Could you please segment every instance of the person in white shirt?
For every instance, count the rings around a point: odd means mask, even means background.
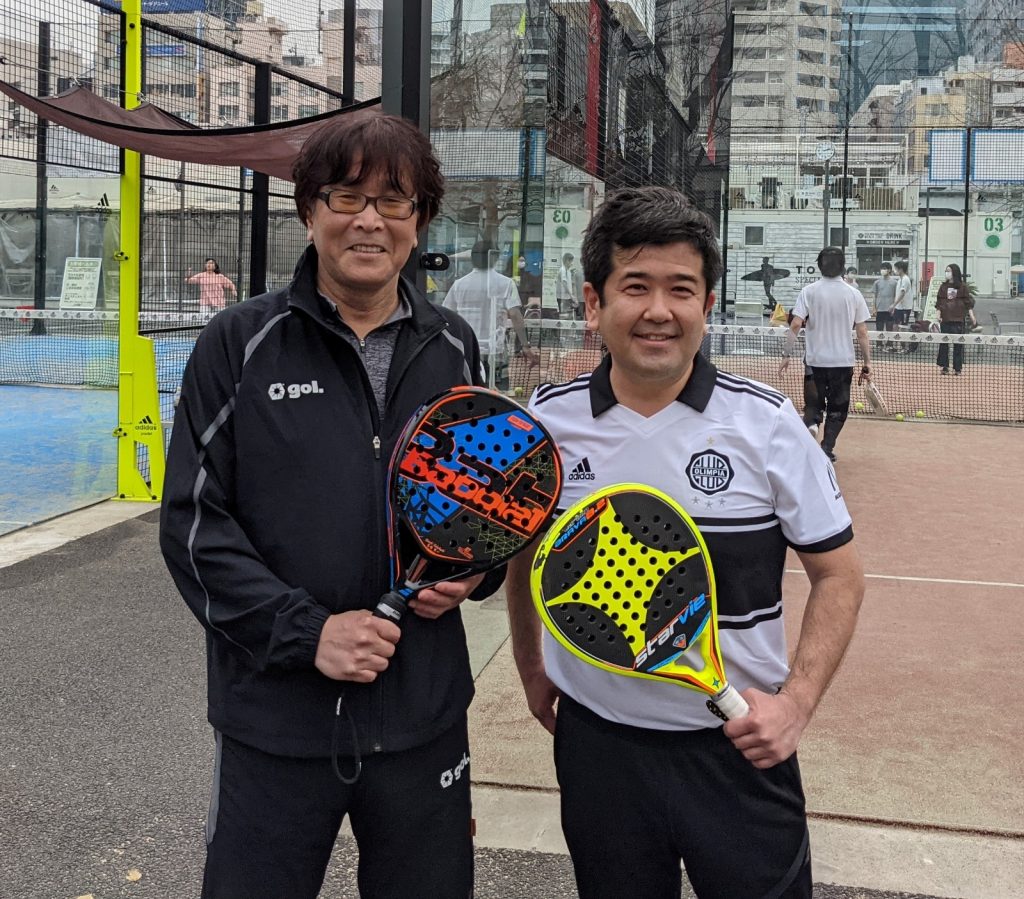
[[[472,328],[478,339],[487,383],[491,384],[495,358],[503,352],[506,323],[510,322],[528,359],[534,365],[539,359],[539,351],[530,345],[526,333],[517,286],[511,278],[494,271],[493,266],[494,248],[489,241],[478,241],[471,250],[473,271],[454,281],[442,305],[457,312]]]
[[[897,277],[895,305],[893,312],[893,319],[897,328],[909,325],[913,302],[912,282],[908,274],[908,267],[906,261],[895,261],[894,266]]]
[[[573,266],[574,256],[570,253],[564,253],[562,260],[562,265],[559,272],[556,290],[556,294],[560,313],[565,317],[578,319],[582,318],[581,311],[582,307],[576,288],[576,278]]]
[[[582,249],[586,328],[601,334],[609,352],[595,370],[564,384],[544,384],[535,391],[529,407],[554,437],[566,472],[558,504],[564,508],[608,484],[641,481],[666,492],[696,518],[716,569],[720,642],[730,678],[751,706],[750,715],[721,724],[697,692],[599,670],[572,655],[541,628],[529,591],[533,554],[526,550],[510,561],[506,586],[514,656],[532,714],[555,736],[553,749],[561,796],[562,827],[574,868],[579,899],[679,899],[683,866],[697,897],[810,899],[813,887],[805,805],[796,756],[798,744],[853,632],[863,590],[863,576],[849,515],[832,471],[787,397],[758,382],[720,371],[699,352],[723,267],[713,221],[674,189],[652,186],[613,191],[593,216]],[[789,549],[795,550],[812,584],[798,644],[790,664],[783,624],[783,574]],[[647,635],[661,629],[652,600]],[[716,473],[711,484],[700,473],[710,468]]]
[[[836,461],[834,450],[838,436],[848,416],[853,367],[856,363],[851,332],[855,330],[863,361],[857,384],[870,377],[870,347],[866,322],[870,316],[866,301],[860,291],[842,279],[846,258],[839,247],[825,247],[816,258],[822,276],[818,281],[804,287],[797,298],[780,373],[787,368],[800,330],[806,322],[805,339],[805,364],[811,368],[817,390],[817,404],[808,404],[804,412],[804,422],[809,427],[814,423],[820,410],[825,411],[825,422],[821,448],[832,462]]]

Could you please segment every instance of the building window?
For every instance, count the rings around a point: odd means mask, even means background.
[[[797,31],[799,38],[803,38],[823,41],[827,38],[827,33],[826,29],[806,26],[798,26]]]
[[[817,87],[824,88],[825,82],[824,76],[819,76],[803,74],[798,74],[797,79],[797,83],[804,86]]]
[[[271,95],[275,97],[288,97],[288,84],[281,82],[274,82],[271,86]]]
[[[805,50],[798,50],[798,61],[813,64],[825,64],[826,60],[825,53]]]
[[[236,105],[218,105],[218,114],[221,119],[234,120],[238,118],[239,114],[239,107]]]
[[[766,79],[766,73],[762,71],[763,72],[752,72],[742,73],[736,76],[735,81],[740,84],[763,84]]]
[[[844,229],[840,227],[830,227],[830,246],[849,246],[849,229]]]
[[[298,108],[298,115],[301,119],[318,115],[321,111],[316,105],[300,105]]]
[[[760,226],[745,226],[744,244],[751,246],[763,246],[764,242],[764,228]]]
[[[754,96],[756,97],[743,97],[739,98],[741,107],[748,108],[762,107],[766,104],[763,97]]]
[[[824,107],[823,101],[818,99],[803,97],[798,97],[796,100],[796,109],[806,109],[811,112],[822,112]]]
[[[223,82],[219,84],[219,96],[226,97],[239,97],[239,88],[240,86],[238,82]]]
[[[271,107],[271,117],[273,121],[277,121],[286,120],[289,115],[289,107],[286,105],[275,105]]]
[[[194,98],[196,94],[196,85],[193,83],[186,83],[182,84],[174,84],[170,85],[170,95],[187,98]]]
[[[800,12],[806,15],[815,16],[826,16],[828,11],[826,5],[802,2],[799,5]]]

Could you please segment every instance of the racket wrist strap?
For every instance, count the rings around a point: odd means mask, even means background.
[[[405,599],[394,590],[382,596],[373,612],[374,617],[389,619],[397,624],[403,619],[408,607]]]

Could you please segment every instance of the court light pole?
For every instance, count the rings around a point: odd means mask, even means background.
[[[831,201],[830,182],[830,162],[835,154],[835,146],[826,136],[818,137],[818,143],[815,149],[815,155],[817,160],[823,163],[824,169],[824,178],[822,199],[823,205],[823,224],[824,232],[823,247],[829,245],[829,213]]]

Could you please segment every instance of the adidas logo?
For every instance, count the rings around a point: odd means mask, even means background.
[[[153,420],[152,420],[151,416],[147,415],[140,419],[139,424],[153,424]]]
[[[595,480],[595,475],[591,468],[588,457],[584,457],[573,469],[567,476],[567,480]]]

